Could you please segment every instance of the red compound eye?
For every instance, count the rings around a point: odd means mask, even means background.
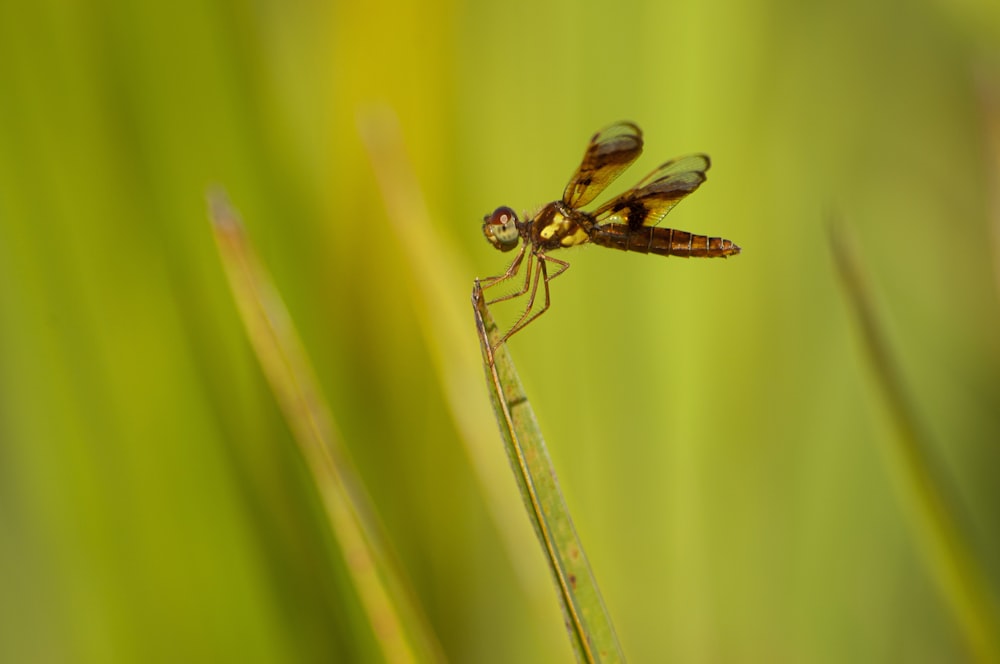
[[[485,236],[494,247],[502,251],[508,251],[516,247],[520,240],[519,221],[515,212],[509,207],[503,206],[498,208],[492,213],[485,216],[482,229]]]
[[[488,218],[487,222],[492,225],[504,225],[517,220],[517,214],[509,207],[503,206],[496,209]]]

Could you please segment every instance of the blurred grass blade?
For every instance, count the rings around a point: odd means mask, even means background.
[[[562,495],[538,425],[505,345],[490,351],[499,337],[497,327],[486,306],[477,279],[473,292],[473,305],[490,395],[508,455],[531,520],[541,543],[555,581],[571,642],[579,662],[622,662],[625,658]]]
[[[340,547],[362,608],[385,660],[389,662],[419,662],[443,660],[435,640],[379,545],[378,530],[370,515],[374,514],[349,461],[337,438],[332,417],[321,397],[307,357],[281,298],[245,236],[242,224],[222,192],[212,192],[209,198],[214,233],[225,270],[252,346],[316,483],[334,536]]]
[[[980,105],[979,114],[983,122],[988,184],[991,209],[993,240],[993,265],[997,291],[1000,292],[1000,81],[998,77],[979,72],[977,80]]]
[[[408,265],[410,278],[403,281],[411,290],[414,309],[442,384],[450,414],[459,432],[487,505],[512,563],[526,593],[537,598],[540,587],[544,587],[541,569],[534,558],[530,531],[524,526],[519,510],[509,508],[514,504],[502,458],[490,429],[481,425],[490,416],[485,402],[478,398],[480,391],[477,378],[478,359],[473,346],[468,343],[461,297],[455,297],[456,288],[465,283],[472,270],[459,263],[459,254],[433,225],[419,184],[408,159],[396,115],[389,107],[375,106],[358,113],[359,130],[378,182],[388,215]]]
[[[940,464],[936,463],[930,447],[907,398],[902,381],[879,323],[866,281],[845,224],[835,224],[831,229],[832,249],[840,277],[861,329],[862,339],[869,363],[886,403],[896,436],[886,442],[890,468],[901,497],[904,509],[914,525],[917,539],[935,578],[948,601],[973,656],[980,662],[1000,662],[1000,623],[983,568],[970,546],[969,533],[964,529],[965,520]]]

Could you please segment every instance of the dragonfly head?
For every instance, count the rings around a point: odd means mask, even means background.
[[[504,252],[512,250],[518,245],[520,238],[520,233],[517,226],[519,222],[517,215],[510,207],[502,206],[484,217],[483,230],[484,235],[496,249]]]

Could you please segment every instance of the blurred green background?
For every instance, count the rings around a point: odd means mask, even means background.
[[[204,213],[206,187],[224,185],[283,294],[399,562],[447,657],[455,662],[570,661],[570,653],[550,580],[510,477],[506,508],[525,531],[527,567],[513,561],[491,516],[451,412],[482,410],[479,426],[506,465],[477,365],[466,401],[448,406],[427,322],[441,314],[416,295],[406,248],[391,224],[357,128],[373,113],[394,112],[433,224],[424,234],[455,273],[445,299],[463,313],[455,332],[467,351],[478,348],[469,300],[473,277],[500,274],[508,263],[480,235],[481,216],[503,203],[524,211],[559,196],[593,131],[618,119],[632,119],[646,131],[645,156],[611,189],[621,191],[668,157],[703,150],[714,160],[707,184],[670,215],[665,225],[733,239],[745,253],[728,261],[665,259],[587,248],[565,252],[574,268],[553,285],[553,308],[510,342],[625,652],[636,662],[949,662],[969,659],[960,629],[932,578],[894,486],[884,440],[892,434],[828,250],[828,221],[835,215],[852,231],[918,414],[967,512],[968,526],[994,586],[1000,574],[1000,308],[997,301],[1000,191],[1000,6],[989,0],[798,2],[455,2],[451,1],[299,2],[0,1],[0,660],[10,662],[371,661],[376,652],[307,475],[238,319]],[[516,304],[496,314],[512,321]]]

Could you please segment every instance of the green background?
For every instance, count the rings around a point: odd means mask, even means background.
[[[910,527],[883,442],[892,434],[827,245],[831,218],[852,232],[916,411],[966,511],[967,524],[995,589],[1000,569],[1000,334],[1000,10],[994,2],[718,0],[706,3],[389,0],[370,2],[2,1],[0,13],[0,660],[13,662],[368,661],[378,657],[303,464],[246,340],[213,244],[203,196],[209,185],[224,185],[287,302],[400,565],[448,658],[455,662],[570,661],[570,650],[541,553],[532,547],[520,572],[505,551],[450,413],[422,320],[437,315],[414,292],[415,277],[388,217],[357,127],[374,114],[395,113],[432,220],[427,239],[459,275],[448,294],[466,315],[456,333],[471,350],[477,347],[469,296],[473,278],[501,273],[507,264],[481,237],[481,216],[503,203],[525,211],[559,196],[593,131],[617,119],[635,120],[646,133],[645,155],[612,189],[619,192],[669,157],[702,150],[714,159],[708,182],[663,224],[732,239],[744,253],[727,261],[664,259],[584,247],[559,255],[574,267],[553,285],[553,309],[510,342],[623,648],[634,662],[962,662],[969,654]],[[481,428],[496,439],[496,463],[505,464],[495,423],[485,409]],[[528,528],[512,477],[507,508]],[[485,386],[452,408],[484,409]],[[518,305],[497,306],[501,320],[512,321]]]

